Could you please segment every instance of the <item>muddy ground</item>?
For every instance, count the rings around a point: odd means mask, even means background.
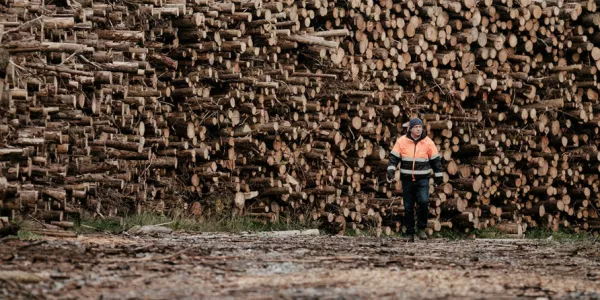
[[[170,234],[160,237],[143,237],[124,235],[83,235],[76,238],[47,238],[32,241],[6,240],[0,242],[0,299],[197,299],[201,298],[288,299],[379,299],[383,298],[404,299],[482,299],[544,298],[557,299],[600,299],[600,245],[591,241],[562,243],[544,240],[469,240],[453,241],[438,239],[410,244],[399,238],[308,236],[281,237],[262,234]]]

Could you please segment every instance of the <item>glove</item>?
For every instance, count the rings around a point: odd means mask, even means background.
[[[435,177],[434,180],[436,186],[439,186],[443,184],[443,177]]]
[[[394,183],[396,181],[395,178],[395,174],[394,170],[388,170],[387,172],[386,179],[388,183]]]

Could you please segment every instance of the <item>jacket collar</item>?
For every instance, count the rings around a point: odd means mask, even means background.
[[[423,130],[421,135],[417,140],[413,139],[412,134],[410,132],[406,134],[406,137],[412,141],[414,141],[416,143],[420,141],[426,137],[427,137],[427,133],[426,130]]]

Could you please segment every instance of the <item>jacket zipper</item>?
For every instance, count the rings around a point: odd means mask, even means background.
[[[415,181],[416,181],[415,174],[414,174],[416,159],[416,155],[417,143],[419,142],[415,141],[414,151],[413,156],[412,175],[412,180]]]

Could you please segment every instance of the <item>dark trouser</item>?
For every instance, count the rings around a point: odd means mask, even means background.
[[[417,181],[407,180],[402,180],[403,199],[405,210],[405,225],[407,229],[407,234],[414,235],[415,231],[415,222],[414,218],[415,202],[417,203],[417,225],[420,231],[427,227],[428,211],[429,187],[429,179],[422,179]]]

